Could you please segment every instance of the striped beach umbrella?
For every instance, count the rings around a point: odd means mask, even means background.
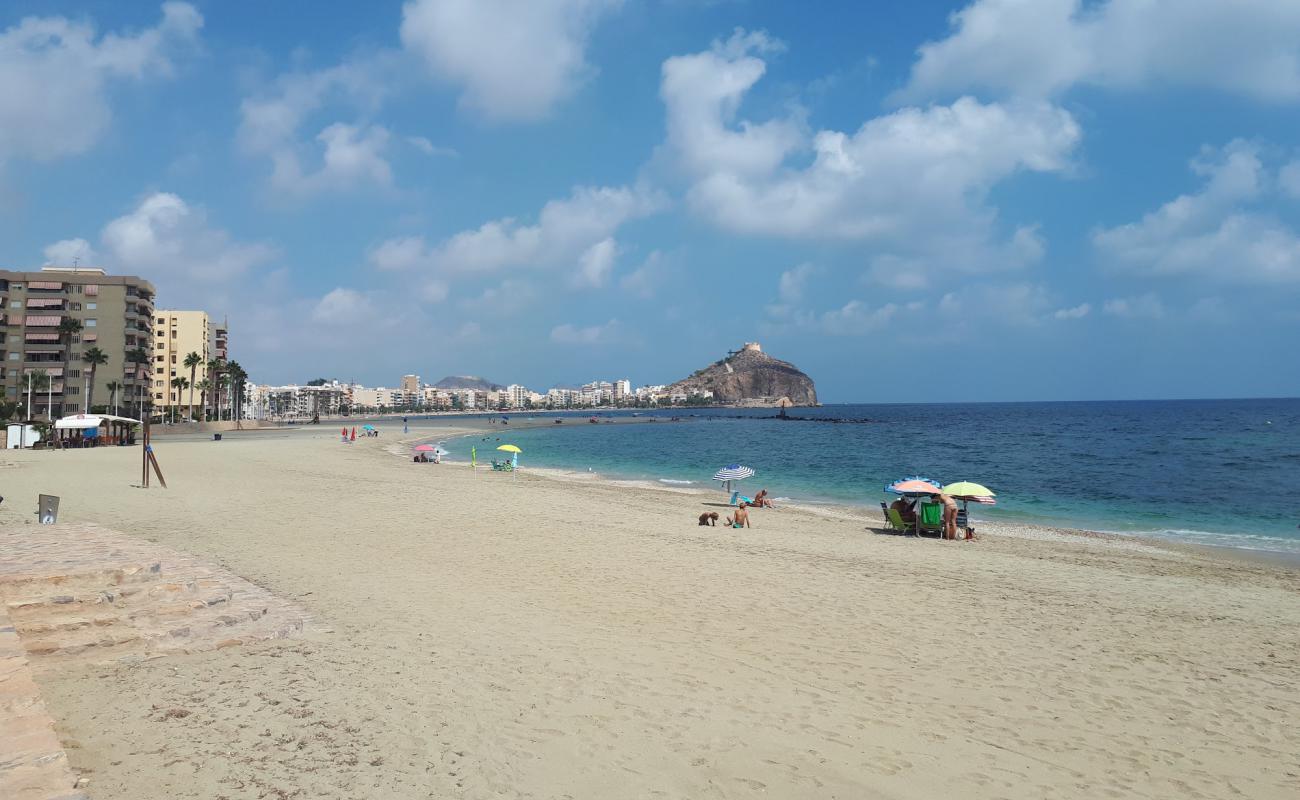
[[[756,472],[751,468],[737,464],[732,464],[718,470],[713,477],[713,480],[721,481],[725,482],[744,479],[753,476]]]
[[[938,494],[941,490],[940,483],[931,479],[919,476],[913,476],[895,481],[883,488],[885,492],[909,496]]]

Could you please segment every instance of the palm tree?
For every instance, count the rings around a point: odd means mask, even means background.
[[[139,367],[149,361],[149,353],[142,347],[138,347],[131,350],[126,353],[126,360],[136,366],[135,377],[139,381]],[[143,420],[144,406],[144,398],[139,391],[140,387],[136,386],[137,415]],[[147,391],[152,384],[146,372],[145,387]]]
[[[190,369],[189,386],[190,392],[189,415],[192,419],[194,415],[193,395],[196,384],[196,371],[198,366],[204,364],[203,358],[196,352],[191,352],[184,357],[182,364]]]
[[[170,380],[171,386],[177,390],[177,398],[179,401],[180,393],[190,386],[188,379],[183,376],[179,376]],[[172,409],[172,419],[173,423],[176,421],[175,416],[175,410],[178,404],[173,404]]]
[[[64,390],[65,398],[67,390],[66,381],[66,370],[72,363],[71,350],[74,337],[82,331],[83,327],[81,321],[70,317],[63,317],[58,326],[58,334],[64,345],[65,350],[63,359],[65,371],[65,386]]]
[[[123,384],[119,381],[114,380],[107,383],[106,387],[110,392],[110,403],[114,409],[114,416],[119,415],[118,403],[117,402],[118,394],[123,387]]]
[[[200,403],[206,415],[208,394],[212,387],[212,382],[210,378],[205,378],[198,381],[195,387],[200,391]]]
[[[28,404],[27,415],[28,419],[34,418],[31,396],[34,391],[38,393],[49,385],[50,381],[48,373],[43,369],[35,369],[26,373],[28,384]]]
[[[224,366],[223,361],[219,358],[215,358],[208,361],[207,366],[208,373],[211,380],[212,390],[211,402],[212,408],[212,416],[213,420],[220,421],[220,406],[222,382],[222,373]]]
[[[247,374],[237,362],[229,361],[225,366],[230,379],[232,403],[232,420],[239,420],[242,410],[242,394]]]
[[[98,366],[108,363],[108,355],[95,345],[84,352],[83,359],[89,366],[89,376],[85,412],[91,414],[93,395],[95,384],[95,378]]]

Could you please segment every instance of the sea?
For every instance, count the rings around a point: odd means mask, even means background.
[[[747,494],[766,487],[772,496],[801,504],[848,504],[874,507],[890,497],[882,489],[894,479],[919,475],[947,482],[971,479],[997,493],[997,506],[972,508],[972,517],[1160,537],[1195,544],[1300,554],[1300,399],[833,405],[787,411],[800,420],[777,420],[772,409],[689,409],[599,412],[593,425],[590,413],[515,413],[489,434],[445,442],[453,459],[468,460],[470,447],[478,447],[480,463],[490,460],[500,442],[521,447],[520,466],[594,473],[606,477],[722,491],[710,477],[722,466],[739,463],[757,471],[742,487]]]

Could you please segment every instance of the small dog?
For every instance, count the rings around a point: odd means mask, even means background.
[[[718,512],[705,512],[700,515],[698,524],[701,526],[715,526],[719,518]]]

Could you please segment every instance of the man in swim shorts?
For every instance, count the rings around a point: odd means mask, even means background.
[[[746,528],[750,527],[749,520],[749,515],[746,509],[747,505],[745,501],[741,501],[738,506],[734,516],[728,516],[726,520],[727,524],[733,528]]]

